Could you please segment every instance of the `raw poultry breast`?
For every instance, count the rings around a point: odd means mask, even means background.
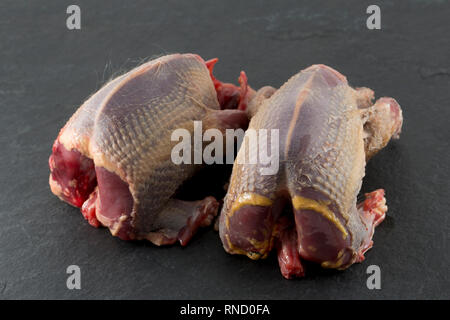
[[[175,194],[181,184],[194,175],[199,166],[191,164],[174,164],[171,158],[171,150],[176,142],[171,141],[172,131],[182,128],[193,132],[194,121],[203,121],[203,129],[216,128],[223,131],[229,128],[246,128],[249,119],[244,111],[247,91],[245,74],[241,74],[242,88],[220,82],[212,76],[212,68],[217,60],[206,62],[196,54],[173,54],[150,61],[111,81],[86,101],[71,118],[60,132],[54,144],[49,163],[51,172],[49,180],[52,192],[66,202],[82,209],[82,213],[92,226],[107,226],[112,234],[124,239],[146,239],[158,245],[174,243],[177,239],[184,246],[199,227],[209,225],[217,213],[219,203],[212,197],[190,202],[176,199]]]
[[[374,229],[384,218],[387,209],[383,189],[367,194],[364,202],[357,204],[357,198],[365,171],[366,160],[386,145],[393,136],[398,138],[402,123],[402,111],[393,98],[381,98],[372,106],[373,92],[366,88],[353,89],[342,74],[324,65],[314,65],[295,75],[278,90],[267,87],[259,90],[249,105],[249,113],[253,115],[244,140],[245,145],[249,131],[266,129],[270,132],[277,131],[279,136],[278,147],[279,170],[274,174],[261,174],[264,164],[246,162],[253,147],[240,149],[235,162],[230,183],[220,218],[220,236],[226,251],[233,254],[243,254],[253,259],[266,258],[273,247],[277,247],[279,264],[284,277],[290,278],[304,275],[301,259],[320,263],[323,267],[343,269],[364,259],[363,253],[371,247]],[[258,147],[271,150],[272,139]]]

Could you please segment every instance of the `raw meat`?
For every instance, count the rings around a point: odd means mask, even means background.
[[[283,277],[290,278],[304,275],[301,259],[319,263],[326,268],[344,269],[364,259],[364,252],[371,248],[374,229],[384,218],[387,208],[383,190],[377,190],[366,195],[366,200],[357,205],[357,198],[365,171],[366,161],[387,144],[391,137],[398,137],[402,124],[402,112],[397,102],[391,98],[382,98],[372,105],[373,91],[366,88],[351,89],[344,76],[332,68],[322,65],[313,65],[294,76],[278,90],[268,87],[260,89],[249,104],[248,111],[252,117],[248,129],[279,129],[279,169],[276,175],[261,175],[261,163],[251,164],[245,163],[246,151],[241,147],[235,162],[228,191],[220,217],[219,229],[222,242],[226,251],[233,254],[243,254],[253,259],[265,258],[275,246],[278,250],[278,260]],[[268,139],[266,149],[271,150]]]
[[[49,181],[52,192],[64,201],[81,209],[84,216],[92,226],[107,226],[112,234],[126,240],[135,239],[146,239],[158,245],[171,244],[178,240],[184,246],[199,227],[209,225],[217,213],[219,203],[212,197],[190,202],[178,200],[174,196],[179,186],[194,175],[199,165],[187,164],[175,165],[171,160],[171,150],[175,143],[171,141],[171,134],[175,129],[186,128],[192,133],[194,120],[203,121],[203,129],[217,128],[223,131],[228,128],[246,128],[249,122],[246,114],[247,94],[253,92],[247,85],[245,74],[241,73],[241,88],[218,81],[212,74],[212,69],[217,59],[206,62],[196,54],[173,54],[150,61],[111,81],[86,101],[71,118],[60,132],[54,144],[49,163],[51,172]]]

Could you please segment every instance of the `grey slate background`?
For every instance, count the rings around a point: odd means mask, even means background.
[[[35,298],[41,299],[84,298],[180,298],[315,299],[450,298],[449,263],[449,185],[450,15],[450,1],[376,1],[382,12],[382,30],[372,31],[365,28],[367,1],[99,1],[14,1],[0,2],[0,191],[0,299]],[[285,281],[280,275],[275,257],[256,262],[245,257],[228,255],[223,250],[217,234],[212,230],[201,232],[186,249],[176,246],[159,248],[146,243],[125,242],[112,237],[106,229],[95,230],[85,222],[78,210],[59,201],[49,190],[47,160],[58,131],[81,103],[115,73],[124,71],[151,57],[172,52],[196,52],[206,59],[220,57],[215,73],[223,81],[235,82],[241,69],[245,70],[253,87],[268,85],[279,86],[292,75],[314,63],[328,64],[346,75],[352,85],[373,88],[378,96],[394,96],[403,108],[405,121],[401,139],[392,143],[368,164],[362,191],[385,187],[389,206],[388,216],[375,234],[375,246],[366,256],[366,261],[343,272],[323,270],[309,264],[306,279]],[[82,30],[69,32],[65,25],[68,4],[79,4],[82,12]],[[66,287],[66,267],[71,264],[80,265],[82,273],[82,290],[69,291]],[[372,264],[380,265],[382,273],[382,289],[371,291],[366,288],[366,267]]]

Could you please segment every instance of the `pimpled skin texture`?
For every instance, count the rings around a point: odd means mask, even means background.
[[[174,164],[171,159],[172,148],[179,141],[171,141],[171,134],[176,129],[184,128],[193,133],[194,121],[203,121],[203,130],[214,128],[222,130],[229,128],[246,128],[249,122],[246,114],[239,105],[246,105],[248,88],[240,88],[230,84],[223,84],[212,76],[212,67],[216,61],[206,62],[196,54],[173,54],[150,61],[111,81],[86,101],[71,118],[60,132],[54,144],[49,163],[51,172],[49,180],[52,192],[64,201],[81,209],[83,215],[92,226],[107,226],[112,234],[125,240],[146,239],[158,245],[171,244],[178,240],[183,245],[187,244],[199,227],[210,225],[217,212],[219,203],[212,197],[190,202],[178,200],[174,195],[181,184],[194,175],[199,166],[191,164]],[[246,79],[244,73],[240,83],[246,86]],[[220,104],[226,100],[226,106]]]
[[[383,219],[387,209],[383,189],[366,194],[366,200],[357,205],[357,198],[365,171],[366,161],[387,144],[392,137],[398,138],[402,123],[402,111],[393,98],[381,98],[373,105],[373,91],[367,88],[354,89],[348,85],[346,78],[334,69],[323,65],[314,65],[295,75],[278,90],[268,87],[260,89],[248,106],[248,111],[252,116],[248,129],[279,129],[279,169],[276,174],[262,175],[260,169],[265,165],[245,163],[246,151],[242,147],[237,156],[221,215],[219,226],[220,236],[226,251],[233,254],[243,254],[253,259],[265,258],[275,246],[278,251],[278,260],[282,274],[286,279],[305,275],[300,259],[316,262],[327,268],[344,269],[364,259],[364,252],[371,248],[374,229]],[[264,146],[270,152],[270,138]]]

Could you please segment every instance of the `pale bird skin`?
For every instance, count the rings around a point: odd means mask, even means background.
[[[219,226],[220,236],[226,251],[233,254],[243,254],[253,259],[265,258],[274,247],[278,247],[278,258],[282,274],[288,279],[305,275],[300,259],[316,262],[327,268],[344,269],[356,262],[362,261],[364,252],[372,246],[371,239],[375,228],[383,219],[387,209],[383,190],[378,190],[366,195],[366,200],[357,206],[357,197],[365,171],[366,161],[387,144],[391,137],[398,137],[402,124],[402,112],[397,102],[391,98],[382,98],[372,105],[373,91],[366,88],[353,89],[342,74],[331,68],[323,65],[314,65],[291,77],[278,91],[268,86],[259,90],[249,105],[248,111],[252,116],[248,129],[279,129],[279,172],[273,175],[261,175],[262,164],[244,164],[244,148],[240,149],[235,162],[228,190],[221,213]],[[270,139],[264,148],[270,149]]]
[[[252,93],[251,89],[247,88],[245,74],[241,74],[240,82],[246,86],[242,88],[220,82],[212,76],[212,68],[216,60],[209,62],[194,54],[173,54],[150,61],[111,81],[86,101],[69,120],[56,139],[49,162],[51,172],[49,180],[52,192],[63,200],[82,209],[82,213],[92,226],[107,226],[112,234],[126,240],[135,239],[146,239],[158,245],[173,243],[178,240],[184,246],[199,227],[209,225],[217,213],[219,204],[212,196],[202,200],[189,202],[176,199],[174,195],[181,184],[194,175],[199,166],[190,164],[175,165],[171,158],[171,151],[176,142],[171,142],[171,134],[176,129],[184,128],[193,133],[194,121],[203,121],[203,131],[213,127],[224,131],[228,128],[246,128],[249,119],[243,110],[247,101],[247,92]],[[236,110],[220,110],[224,107],[220,102]]]

